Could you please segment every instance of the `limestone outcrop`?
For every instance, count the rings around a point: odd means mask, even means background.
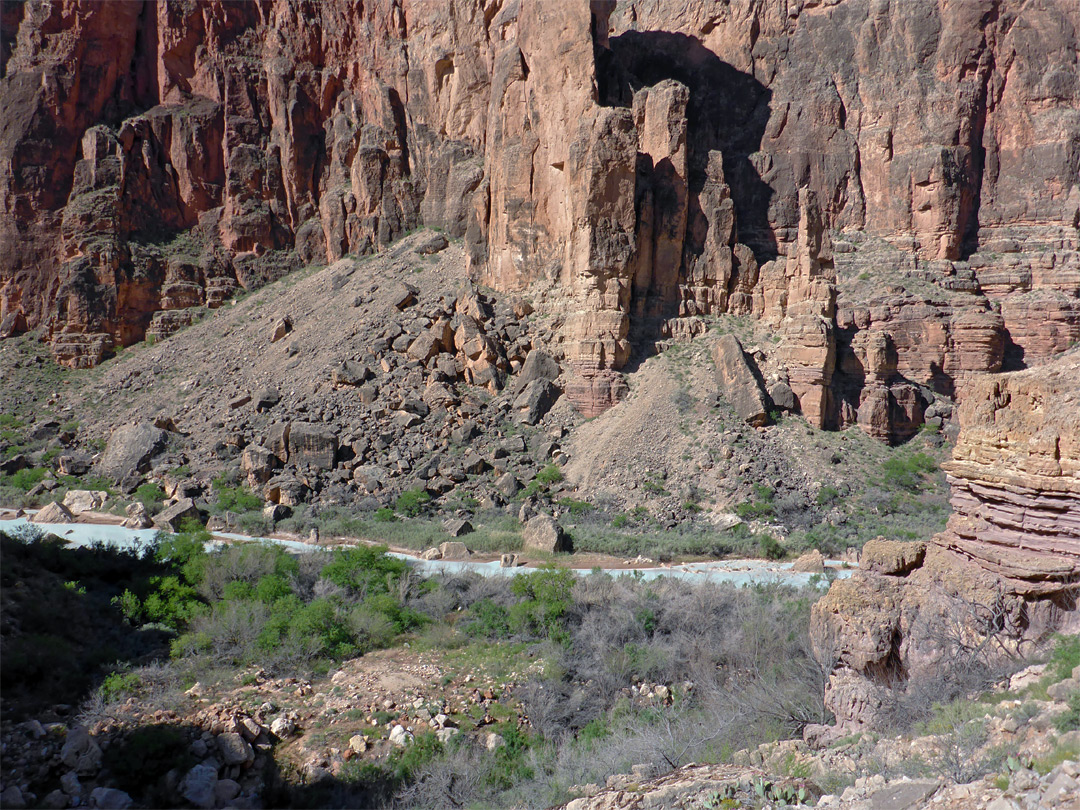
[[[835,583],[813,609],[811,634],[817,656],[832,669],[825,701],[836,716],[838,729],[875,725],[913,692],[926,688],[951,667],[982,665],[1009,653],[1028,652],[1054,629],[1080,628],[1080,443],[1080,354],[1073,350],[1051,364],[1027,371],[986,376],[973,383],[960,409],[961,433],[947,468],[955,510],[946,529],[928,544],[877,540],[865,544],[857,575]]]
[[[422,223],[464,240],[472,277],[503,291],[529,291],[550,315],[568,399],[589,416],[615,404],[627,389],[620,375],[634,351],[705,331],[705,318],[726,313],[763,319],[781,339],[770,360],[808,421],[823,428],[854,424],[887,441],[903,441],[917,428],[935,397],[961,398],[972,374],[1039,365],[1080,338],[1080,82],[1075,67],[1080,10],[1069,0],[1002,0],[986,15],[978,3],[948,2],[917,10],[908,3],[736,1],[731,4],[597,1],[590,3],[324,2],[308,7],[281,0],[258,4],[201,0],[191,3],[21,3],[4,6],[0,192],[7,214],[0,223],[0,321],[3,335],[39,328],[62,364],[85,368],[148,335],[162,339],[233,295],[301,266],[376,251]],[[501,368],[478,347],[480,385],[498,386]],[[415,352],[435,351],[431,336]]]

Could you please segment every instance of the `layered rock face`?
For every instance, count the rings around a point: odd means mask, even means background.
[[[946,530],[929,544],[873,540],[864,547],[859,574],[834,584],[813,610],[811,633],[819,659],[833,668],[825,698],[841,729],[875,724],[913,692],[934,689],[935,677],[956,666],[989,664],[1006,653],[1027,652],[1054,629],[1080,628],[1077,600],[1080,586],[1080,353],[1072,351],[1050,364],[1033,370],[985,377],[972,386],[960,410],[961,432],[948,469],[955,511]]]
[[[609,407],[626,391],[619,373],[637,347],[701,332],[709,316],[726,313],[764,318],[783,339],[771,360],[810,421],[825,428],[854,423],[892,442],[916,429],[933,395],[956,396],[973,373],[1038,364],[1080,337],[1080,78],[1076,62],[1080,10],[1068,0],[891,3],[736,0],[729,4],[497,2],[243,3],[193,2],[5,4],[0,185],[4,197],[0,305],[5,334],[43,326],[58,358],[71,366],[93,365],[112,348],[183,326],[185,309],[217,306],[233,292],[306,263],[376,250],[421,222],[465,239],[473,276],[504,291],[531,288],[556,315],[563,355],[578,375],[566,393],[588,415]],[[900,279],[860,296],[845,287],[845,275]]]

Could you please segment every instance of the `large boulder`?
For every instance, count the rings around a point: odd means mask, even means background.
[[[525,424],[534,425],[538,423],[553,405],[559,396],[559,391],[551,381],[544,379],[537,379],[528,383],[515,398],[512,406],[517,420]]]
[[[523,548],[551,553],[562,552],[568,552],[572,550],[569,537],[555,519],[547,515],[536,515],[526,523],[523,533]]]
[[[74,515],[62,504],[54,501],[37,512],[29,521],[33,523],[44,524],[64,524],[73,523],[75,519]]]
[[[79,490],[73,489],[66,493],[63,500],[63,506],[75,513],[91,511],[101,508],[108,499],[108,493],[104,491]]]
[[[68,768],[74,770],[80,776],[95,775],[101,768],[103,756],[102,750],[86,728],[78,725],[68,732],[61,750],[60,757],[62,763]]]
[[[220,754],[225,764],[231,766],[247,764],[254,761],[254,752],[250,744],[241,734],[234,732],[227,732],[217,736],[217,742]]]
[[[288,435],[289,460],[296,465],[307,464],[320,469],[330,469],[334,467],[338,444],[337,436],[333,432],[318,425],[302,422],[293,422]]]
[[[734,335],[728,334],[720,338],[713,351],[717,384],[721,393],[733,407],[739,416],[751,425],[760,426],[768,424],[769,400],[760,377],[747,357],[739,340]]]
[[[164,449],[168,438],[167,433],[148,422],[140,422],[132,424],[124,425],[114,430],[108,442],[104,453],[97,465],[98,474],[117,482],[133,473],[144,473],[148,471],[152,457]]]
[[[182,498],[158,513],[153,519],[154,524],[159,528],[168,531],[178,531],[185,520],[192,519],[198,520],[202,517],[192,498]]]
[[[250,486],[254,487],[265,483],[273,477],[274,471],[280,464],[278,457],[265,447],[258,445],[250,445],[243,450],[241,457],[241,466],[247,475]]]
[[[541,349],[532,349],[528,354],[516,378],[513,389],[515,394],[519,393],[528,384],[537,380],[546,380],[553,383],[559,376],[560,370],[558,362],[549,354]]]
[[[194,806],[202,808],[212,808],[216,805],[215,788],[218,781],[217,768],[212,765],[204,763],[195,766],[186,774],[180,785],[181,795]]]

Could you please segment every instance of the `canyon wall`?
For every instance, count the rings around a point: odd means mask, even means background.
[[[473,277],[502,290],[528,290],[554,314],[563,357],[578,374],[566,393],[586,415],[604,410],[626,391],[620,373],[635,350],[706,330],[711,315],[763,318],[780,340],[766,361],[770,378],[789,385],[803,414],[821,428],[854,424],[887,441],[903,440],[918,428],[934,396],[959,397],[975,374],[1040,364],[1080,338],[1080,70],[1077,63],[1080,8],[1068,0],[784,0],[581,2],[388,0],[370,4],[297,0],[97,3],[33,2],[4,4],[0,90],[1,334],[40,328],[61,362],[82,368],[149,334],[163,335],[190,319],[193,308],[218,306],[235,291],[307,264],[380,249],[414,226],[436,226],[465,241]]]

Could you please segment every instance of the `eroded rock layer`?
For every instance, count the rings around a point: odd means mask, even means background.
[[[1080,352],[1074,351],[1039,369],[980,378],[972,385],[960,409],[961,432],[948,469],[955,511],[946,530],[929,544],[874,540],[864,547],[859,574],[834,584],[812,611],[812,636],[819,659],[833,668],[825,699],[841,728],[876,724],[902,704],[903,696],[921,688],[934,689],[935,677],[954,668],[981,666],[1010,653],[1024,653],[1055,629],[1080,626],[1076,597],[1080,589]]]
[[[735,0],[729,4],[634,2],[331,1],[86,3],[70,1],[4,4],[0,184],[6,214],[0,226],[0,335],[42,327],[61,363],[91,366],[112,350],[186,321],[155,314],[219,305],[233,293],[299,266],[377,250],[420,223],[465,239],[473,277],[504,290],[531,290],[554,314],[564,358],[579,376],[567,393],[587,415],[614,404],[626,388],[619,374],[636,348],[701,332],[711,315],[762,317],[781,338],[771,362],[810,422],[827,428],[853,423],[890,442],[910,436],[935,396],[959,397],[972,374],[1039,364],[1080,338],[1080,73],[1077,62],[1080,7],[1068,0],[890,3],[867,0]]]

